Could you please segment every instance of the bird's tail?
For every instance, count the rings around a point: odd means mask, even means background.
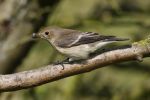
[[[130,39],[128,38],[120,38],[114,37],[116,38],[112,39],[112,41],[126,41]]]
[[[106,36],[106,40],[105,38],[104,41],[126,41],[130,39],[126,38],[119,38],[115,36]]]

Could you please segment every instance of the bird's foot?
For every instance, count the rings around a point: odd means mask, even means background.
[[[69,64],[70,63],[69,58],[67,58],[62,61],[57,61],[52,64],[57,65],[61,65],[63,68],[64,71],[64,64]]]
[[[52,64],[57,65],[61,65],[63,68],[64,71],[64,64],[69,64],[80,63],[84,60],[74,60],[70,58],[67,58],[62,61],[57,61]]]

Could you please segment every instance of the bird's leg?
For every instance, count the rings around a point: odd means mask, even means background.
[[[61,65],[63,68],[64,71],[64,64],[71,64],[78,63],[84,60],[76,60],[68,57],[68,58],[65,59],[61,61],[54,62],[54,65]]]
[[[68,64],[69,62],[69,58],[67,58],[61,61],[58,61],[54,62],[54,65],[63,64]]]
[[[64,71],[64,64],[69,64],[69,58],[67,58],[62,61],[60,61],[54,62],[54,65],[61,65],[63,68]]]
[[[71,61],[69,59],[71,58],[68,57],[62,61],[64,64],[67,64]]]

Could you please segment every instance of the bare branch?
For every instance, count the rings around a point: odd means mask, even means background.
[[[95,69],[103,67],[107,65],[121,62],[126,61],[137,60],[141,61],[143,57],[147,57],[150,56],[150,38],[143,40],[132,44],[132,46],[127,48],[110,51],[106,52],[94,57],[89,59],[84,62],[83,62],[76,64],[64,64],[64,70],[61,65],[49,65],[38,69],[27,71],[17,73],[13,74],[5,75],[0,75],[0,90],[1,92],[8,91],[18,90],[32,87],[41,85],[46,83],[51,82],[67,77],[91,71]]]

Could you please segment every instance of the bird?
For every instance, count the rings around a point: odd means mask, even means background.
[[[66,55],[68,58],[68,62],[79,60],[81,60],[88,59],[90,54],[95,52],[96,50],[100,49],[104,46],[111,43],[119,41],[123,41],[130,40],[127,38],[120,38],[115,36],[109,35],[103,35],[96,32],[85,32],[77,30],[61,28],[62,27],[47,27],[42,29],[37,33],[33,33],[32,36],[34,38],[39,38],[47,40],[56,50],[62,54]]]

